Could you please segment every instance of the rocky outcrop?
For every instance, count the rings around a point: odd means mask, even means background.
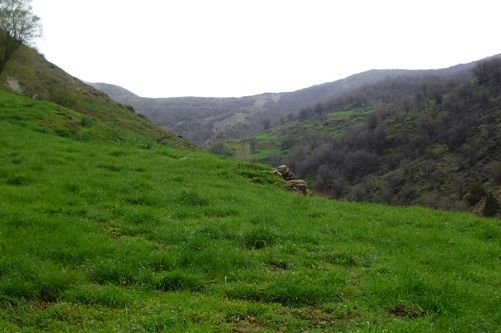
[[[285,180],[288,181],[295,180],[296,178],[295,174],[289,170],[289,168],[285,165],[279,165],[274,171],[274,173],[281,177]]]
[[[295,174],[291,171],[289,169],[286,165],[281,165],[274,169],[273,173],[283,178],[287,182],[285,186],[288,190],[299,193],[302,193],[303,195],[307,195],[309,191],[307,185],[305,181],[300,179],[296,179]]]
[[[285,186],[288,190],[295,192],[302,193],[303,195],[307,195],[309,191],[306,182],[303,180],[291,180],[287,182]]]

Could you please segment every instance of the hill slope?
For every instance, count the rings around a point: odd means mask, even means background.
[[[97,119],[89,124],[82,114],[50,103],[37,101],[0,91],[0,290],[0,331],[5,332],[96,332],[277,331],[406,331],[495,332],[501,322],[499,310],[501,272],[497,269],[501,255],[501,229],[498,221],[457,213],[448,213],[419,208],[392,208],[378,205],[352,204],[285,192],[266,168],[212,156],[201,151],[113,139],[115,125]]]
[[[46,61],[42,55],[30,48],[23,46],[17,51],[0,78],[3,86],[29,97],[41,100],[47,100],[71,109],[88,117],[88,121],[100,120],[116,130],[116,140],[121,140],[125,137],[136,137],[141,140],[160,140],[171,145],[187,147],[193,147],[193,144],[186,140],[178,137],[173,133],[160,128],[140,115],[136,114],[134,110],[111,100],[108,96],[79,80],[71,76],[53,64]]]
[[[501,106],[501,80],[497,73],[501,73],[501,58],[480,63],[476,78],[465,83],[430,81],[415,92],[381,101],[374,112],[361,124],[348,129],[343,135],[335,137],[317,137],[316,143],[298,144],[289,156],[289,163],[303,177],[310,178],[320,191],[353,200],[365,200],[401,204],[420,204],[449,209],[464,209],[469,205],[477,205],[479,198],[472,198],[472,190],[480,186],[485,188],[483,196],[491,192],[498,197],[501,192]],[[485,75],[479,72],[482,67],[489,68]]]
[[[145,98],[139,97],[120,87],[101,83],[93,85],[121,103],[130,104],[142,114],[161,126],[174,131],[201,145],[207,146],[222,138],[240,138],[257,132],[277,124],[291,116],[295,116],[304,108],[315,104],[332,97],[342,95],[350,91],[388,78],[401,77],[438,76],[450,78],[468,78],[468,69],[472,68],[473,64],[467,64],[440,70],[373,70],[354,75],[344,79],[307,88],[292,92],[278,93],[267,93],[259,95],[236,98],[209,98],[189,97],[167,98]]]
[[[358,124],[364,123],[368,117],[377,107],[377,103],[370,103],[353,106],[342,107],[332,112],[326,112],[307,119],[296,119],[285,122],[266,131],[260,132],[252,136],[239,139],[229,140],[218,140],[209,147],[209,151],[221,155],[232,156],[241,160],[257,162],[268,164],[274,166],[284,163],[292,152],[298,147],[308,143],[313,144],[327,136],[331,137],[335,137],[340,135],[350,128]]]

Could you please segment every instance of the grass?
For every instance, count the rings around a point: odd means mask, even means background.
[[[302,196],[286,192],[267,168],[213,156],[201,151],[184,149],[132,140],[115,140],[115,129],[95,118],[91,123],[82,115],[46,102],[37,102],[0,92],[0,332],[167,332],[248,331],[461,332],[497,332],[501,324],[500,260],[501,254],[499,220],[474,217],[466,213],[449,213],[416,207],[396,208],[370,204],[335,201],[313,196]],[[88,140],[79,139],[82,132],[88,133]]]
[[[105,125],[108,132],[104,137],[108,139],[119,140],[126,140],[140,142],[147,147],[159,140],[168,144],[186,148],[195,147],[190,142],[160,128],[136,113],[133,109],[112,101],[109,97],[66,73],[56,66],[50,63],[40,54],[32,48],[21,46],[16,52],[0,77],[1,84],[7,81],[15,81],[24,96],[31,96],[35,99],[45,100],[73,109],[74,113],[70,115],[60,107],[55,108],[54,112],[61,112],[62,117],[67,116],[74,118],[69,128],[65,126],[61,127],[57,124],[43,124],[44,119],[39,119],[43,114],[29,114],[29,120],[37,120],[40,130],[47,130],[55,132],[61,136],[72,136],[78,128],[90,129],[98,125]],[[98,133],[86,131],[80,131],[79,140],[90,140],[95,139]],[[37,104],[37,108],[54,108],[54,104]],[[25,101],[25,111],[35,105],[30,101]],[[45,121],[54,119],[45,116]],[[10,114],[12,118],[18,114]],[[75,113],[80,116],[75,119]]]

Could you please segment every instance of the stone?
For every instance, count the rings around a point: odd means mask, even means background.
[[[309,191],[306,183],[304,180],[299,179],[297,180],[291,180],[287,182],[285,186],[288,190],[296,192],[301,193],[304,195],[307,195]]]
[[[295,174],[289,170],[289,168],[285,165],[279,165],[273,172],[276,174],[282,177],[285,181],[295,180],[296,178]]]

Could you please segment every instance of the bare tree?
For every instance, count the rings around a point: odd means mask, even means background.
[[[0,0],[0,74],[2,73],[15,51],[23,44],[28,44],[41,35],[40,18],[32,13],[31,0]]]

